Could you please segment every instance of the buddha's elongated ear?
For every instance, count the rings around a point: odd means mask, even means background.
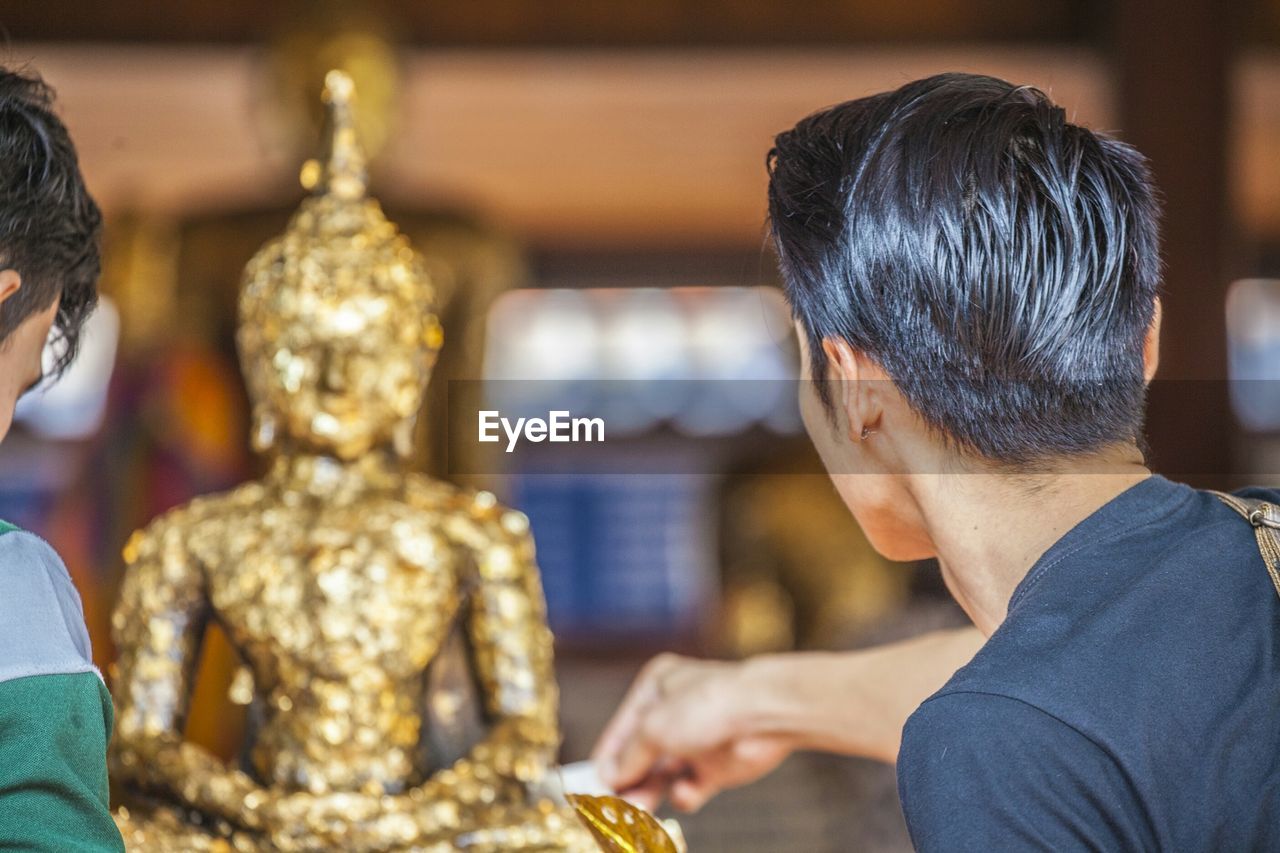
[[[254,450],[259,453],[267,453],[275,447],[278,439],[279,425],[275,414],[264,405],[259,404],[254,406],[252,415],[253,421],[251,435],[251,443]]]
[[[393,448],[396,454],[406,460],[412,456],[414,448],[414,435],[416,428],[417,419],[416,415],[405,419],[396,424],[392,433]]]

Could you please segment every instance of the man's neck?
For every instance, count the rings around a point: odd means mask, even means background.
[[[948,588],[979,629],[988,636],[1004,621],[1011,596],[1037,560],[1063,535],[1116,496],[1150,476],[1136,447],[1128,446],[1084,459],[1069,460],[1044,473],[1026,474],[988,469],[980,472],[949,473],[917,478],[915,491]]]

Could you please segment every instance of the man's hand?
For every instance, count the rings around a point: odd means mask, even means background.
[[[645,666],[601,737],[593,755],[603,781],[632,800],[653,810],[665,795],[679,810],[695,811],[722,789],[752,782],[774,769],[797,746],[795,740],[786,736],[753,734],[748,729],[749,710],[755,697],[744,664],[702,661],[665,653]]]

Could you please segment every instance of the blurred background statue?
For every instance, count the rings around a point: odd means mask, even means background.
[[[111,679],[118,717],[111,772],[127,793],[118,817],[128,843],[138,849],[590,850],[594,844],[568,808],[556,805],[542,790],[558,744],[551,643],[527,520],[483,492],[465,491],[407,470],[416,418],[442,336],[424,263],[365,192],[365,163],[351,116],[352,78],[335,71],[325,80],[331,127],[328,157],[304,168],[304,183],[314,189],[281,237],[266,245],[246,268],[240,306],[239,349],[252,405],[254,446],[271,461],[267,475],[226,493],[200,498],[165,514],[131,539],[113,633],[119,656]],[[239,770],[183,737],[199,649],[207,627],[216,622],[246,665],[232,690],[250,704],[250,724]]]

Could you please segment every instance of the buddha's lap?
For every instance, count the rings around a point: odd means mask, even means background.
[[[431,838],[398,848],[389,840],[375,849],[390,851],[401,849],[437,853],[464,850],[474,853],[497,853],[502,850],[523,853],[597,853],[599,848],[568,807],[559,807],[551,811],[534,807],[515,808],[496,804],[488,811],[474,814],[464,827],[434,834]],[[118,809],[112,814],[124,838],[126,850],[154,853],[267,853],[281,849],[264,834],[233,828],[222,820],[203,825],[187,820],[180,808],[140,798],[130,806]],[[292,849],[318,849],[303,845]]]

